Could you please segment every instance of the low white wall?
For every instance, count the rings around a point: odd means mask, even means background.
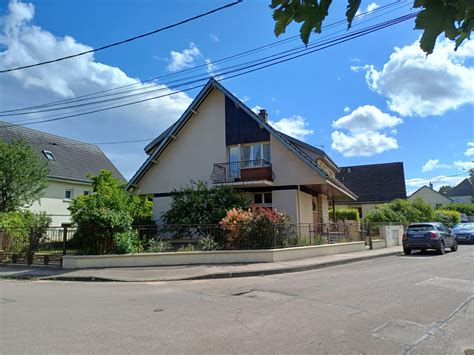
[[[386,243],[385,240],[381,239],[373,239],[372,242],[372,248],[373,250],[378,249],[384,248],[386,247]]]
[[[63,256],[63,268],[68,269],[96,268],[109,267],[159,266],[174,265],[199,264],[221,264],[244,263],[258,263],[273,262],[328,255],[361,251],[365,249],[364,242],[350,242],[337,244],[279,249],[250,250],[218,251],[176,252],[141,254],[75,256],[69,255]]]
[[[381,238],[385,240],[386,242],[386,246],[389,247],[394,246],[398,246],[402,245],[402,241],[403,231],[404,233],[403,225],[388,225],[390,226],[386,226],[380,227],[380,230]]]

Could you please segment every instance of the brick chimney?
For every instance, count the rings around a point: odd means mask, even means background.
[[[433,185],[430,181],[429,183],[429,187],[432,189],[433,189]]]
[[[268,114],[266,110],[267,109],[261,109],[258,111],[258,115],[260,119],[266,123],[268,123]]]

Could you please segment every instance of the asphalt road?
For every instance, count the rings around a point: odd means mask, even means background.
[[[95,283],[44,281],[0,281],[0,351],[5,354],[26,353],[92,353],[96,354],[141,353],[256,353],[260,354],[289,353],[354,353],[387,354],[415,353],[426,354],[462,354],[468,349],[474,349],[474,246],[460,246],[459,252],[440,256],[430,253],[407,256],[394,256],[304,272],[261,277],[174,282],[134,283]]]

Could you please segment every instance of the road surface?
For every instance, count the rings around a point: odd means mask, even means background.
[[[410,256],[394,256],[304,272],[260,277],[174,282],[132,283],[98,283],[47,281],[0,281],[0,352],[5,354],[28,353],[62,354],[67,353],[111,354],[128,353],[171,353],[224,354],[228,353],[281,354],[297,353],[440,354],[462,354],[469,349],[474,349],[474,246],[463,246],[457,252],[439,256],[429,252]]]

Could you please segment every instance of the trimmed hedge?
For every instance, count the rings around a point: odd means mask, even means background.
[[[439,209],[435,211],[435,221],[440,222],[450,227],[458,223],[460,223],[461,219],[460,212],[452,210],[443,210]]]
[[[343,208],[339,209],[336,209],[336,219],[337,221],[341,221],[352,220],[359,221],[359,213],[357,209],[347,208]],[[328,215],[333,216],[333,212],[331,209]]]
[[[444,210],[458,211],[459,213],[463,213],[467,215],[467,216],[471,216],[474,215],[474,203],[452,203],[445,205],[441,208]]]

